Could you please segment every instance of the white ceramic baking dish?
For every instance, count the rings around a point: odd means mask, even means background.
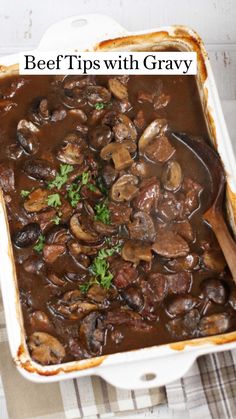
[[[26,347],[22,317],[13,257],[4,202],[0,195],[0,247],[1,267],[0,272],[2,292],[9,340],[12,357],[19,371],[25,378],[41,383],[56,381],[89,375],[98,375],[115,386],[128,389],[135,389],[162,386],[182,376],[199,356],[203,354],[231,349],[236,347],[236,332],[216,336],[157,346],[80,361],[51,366],[42,366],[32,361]],[[218,151],[225,166],[227,177],[227,205],[229,217],[232,227],[235,232],[236,210],[236,176],[234,172],[236,165],[232,147],[225,123],[214,79],[206,51],[199,37],[195,32],[188,28],[180,26],[164,27],[149,31],[129,33],[113,20],[105,16],[99,15],[85,15],[74,17],[58,22],[47,30],[40,43],[38,49],[45,50],[74,50],[78,51],[87,50],[102,50],[130,51],[140,50],[144,51],[157,50],[164,46],[173,45],[183,50],[195,50],[198,55],[198,71],[197,80],[203,108],[211,139]],[[13,55],[0,58],[0,75],[4,77],[18,71],[18,55]]]

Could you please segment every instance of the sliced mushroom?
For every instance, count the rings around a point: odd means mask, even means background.
[[[164,257],[169,258],[174,258],[178,257],[185,256],[189,253],[189,247],[186,241],[178,234],[172,231],[166,231],[168,230],[162,231],[163,230],[159,231],[157,235],[157,239],[153,245],[152,246],[152,250],[158,254]]]
[[[203,297],[204,297],[217,304],[221,304],[222,305],[226,303],[228,295],[228,291],[224,282],[216,278],[207,278],[202,281],[200,285],[200,289],[202,293]]]
[[[70,222],[70,228],[72,233],[77,239],[82,241],[83,242],[91,244],[96,243],[100,240],[98,234],[93,231],[90,230],[83,225],[80,219],[80,214],[75,214],[71,217]]]
[[[129,261],[135,264],[137,264],[141,261],[151,262],[152,258],[151,246],[146,244],[142,242],[133,241],[129,240],[130,241],[126,241],[122,249],[121,255],[124,260]]]
[[[128,99],[128,90],[126,86],[119,80],[116,78],[110,78],[108,81],[108,85],[109,89],[114,96],[118,99],[121,100]]]
[[[121,144],[117,143],[111,143],[107,145],[106,145],[101,151],[100,155],[103,160],[110,160],[111,157],[113,161],[115,166],[115,169],[119,171],[122,170],[126,169],[128,167],[133,164],[133,161],[128,150]]]
[[[69,239],[71,237],[68,229],[65,227],[57,225],[55,225],[47,231],[46,238],[46,243],[49,244],[65,244]]]
[[[199,303],[199,300],[191,295],[185,294],[187,295],[182,295],[174,296],[168,299],[168,301],[166,307],[168,314],[172,317],[181,316],[185,314],[189,311],[196,307]]]
[[[24,119],[20,120],[17,126],[17,139],[19,143],[24,150],[27,154],[35,154],[38,150],[39,146],[39,142],[38,137],[39,130],[33,123],[28,121]]]
[[[141,311],[143,307],[144,304],[144,300],[143,295],[141,289],[136,286],[132,285],[130,286],[129,286],[122,292],[122,296],[129,307],[136,311]]]
[[[82,340],[85,345],[90,352],[97,355],[101,352],[105,339],[105,328],[103,324],[103,317],[101,313],[94,311],[86,316],[82,321],[79,329],[79,333]]]
[[[138,179],[137,177],[132,175],[127,174],[122,176],[113,184],[113,185],[111,189],[111,197],[114,201],[119,202],[129,201],[133,199],[136,194],[138,193],[138,189],[136,185],[138,184]]]
[[[89,246],[83,245],[74,240],[71,240],[68,244],[69,252],[75,256],[77,256],[81,254],[85,254],[89,256],[96,255],[101,247],[102,246],[101,244],[94,246]]]
[[[121,143],[125,140],[131,140],[135,142],[137,138],[137,132],[135,126],[131,120],[128,116],[121,113],[113,112],[115,111],[111,111],[106,113],[102,120],[102,124],[108,125],[112,128],[115,138],[116,141]]]
[[[139,140],[139,148],[140,152],[143,152],[149,143],[158,135],[162,133],[166,130],[167,126],[167,121],[164,119],[155,119],[144,131]]]
[[[38,212],[48,207],[48,205],[47,200],[48,196],[51,192],[45,189],[39,188],[33,191],[29,194],[27,198],[24,202],[24,207],[27,212]]]
[[[106,125],[102,124],[104,125],[98,125],[94,127],[93,126],[89,132],[89,142],[92,147],[96,150],[99,150],[104,147],[111,142],[113,138],[113,134],[110,127]]]
[[[162,178],[162,183],[165,189],[171,191],[177,191],[181,186],[183,178],[182,170],[180,164],[175,160],[167,163],[163,171]]]
[[[65,350],[63,346],[59,341],[59,340],[52,336],[47,333],[41,332],[35,332],[30,336],[28,344],[33,360],[43,365],[56,364],[61,362],[65,356]]]
[[[93,227],[96,232],[100,235],[105,236],[113,235],[113,234],[117,233],[117,226],[114,225],[106,224],[100,221],[94,221],[93,223]]]
[[[38,310],[37,310],[30,314],[29,318],[30,324],[33,330],[41,331],[42,332],[46,332],[50,331],[51,328],[52,330],[52,325],[48,317],[45,312]]]
[[[133,222],[129,224],[128,225],[129,232],[130,234],[130,238],[136,240],[150,241],[151,242],[155,241],[156,235],[155,227],[152,219],[150,215],[144,212],[140,211],[137,211],[133,216]]]
[[[94,303],[84,299],[84,298],[79,290],[73,290],[65,293],[61,299],[56,299],[56,302],[49,302],[49,308],[52,312],[64,317],[65,318],[74,321],[80,320],[84,316],[92,311],[97,310],[98,305]]]
[[[175,259],[169,260],[166,265],[168,269],[175,272],[188,271],[196,270],[200,268],[200,259],[198,255],[194,253],[190,253],[185,257],[179,257]]]
[[[57,274],[53,272],[48,272],[46,276],[46,280],[50,283],[49,284],[55,287],[64,287],[67,283],[67,281],[63,278],[62,278]]]
[[[210,250],[205,250],[205,251],[202,257],[203,259],[204,265],[205,265],[207,269],[220,273],[221,272],[225,269],[226,265],[226,261],[223,254],[221,250],[209,249]]]
[[[79,164],[83,163],[84,159],[84,151],[86,148],[86,144],[84,139],[78,136],[80,135],[76,134],[71,133],[73,134],[68,134],[64,140],[62,146],[59,150],[57,156],[58,159],[63,162],[72,165]]]

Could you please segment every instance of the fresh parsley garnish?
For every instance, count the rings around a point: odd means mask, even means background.
[[[96,204],[94,208],[95,212],[95,220],[103,222],[105,224],[110,224],[111,220],[111,217],[110,212],[108,208],[106,203],[104,202],[102,203]]]
[[[83,172],[81,176],[81,181],[82,185],[87,185],[89,180],[90,175],[89,172]]]
[[[67,191],[71,206],[74,208],[76,207],[78,203],[81,198],[79,193],[81,186],[75,183],[72,183],[68,189]]]
[[[94,184],[90,183],[89,182],[87,186],[88,188],[89,189],[94,192],[98,191],[97,190],[96,186]]]
[[[22,198],[25,198],[29,196],[27,195],[29,195],[31,191],[27,190],[21,190],[20,194]]]
[[[61,220],[61,217],[58,215],[57,215],[51,220],[53,221],[55,225],[59,225]]]
[[[68,174],[72,172],[74,168],[73,167],[72,165],[66,164],[61,164],[60,167],[59,174],[58,172],[55,178],[55,179],[48,183],[48,188],[50,189],[54,188],[61,189],[62,186],[67,182],[68,178]]]
[[[105,108],[106,106],[106,104],[102,102],[99,102],[94,105],[94,106],[96,110],[101,110]]]
[[[45,242],[45,236],[42,234],[40,234],[37,242],[35,246],[34,245],[34,249],[37,253],[41,253],[43,250]]]
[[[98,253],[98,254],[91,264],[89,269],[92,275],[95,276],[95,283],[97,283],[102,287],[106,289],[110,288],[112,282],[113,276],[109,269],[109,263],[107,260],[107,258],[120,251],[122,245],[118,244],[117,245],[111,248],[107,249],[101,249]],[[91,285],[89,285],[91,281],[86,285],[88,285],[88,289],[89,289]]]
[[[61,202],[60,195],[57,193],[49,195],[47,199],[47,203],[48,205],[53,207],[55,208],[61,206]]]

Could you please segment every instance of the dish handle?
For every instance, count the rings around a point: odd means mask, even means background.
[[[180,354],[179,351],[176,355],[172,354],[171,356],[161,357],[159,359],[141,360],[141,361],[128,364],[109,366],[104,370],[100,371],[98,375],[110,384],[121,389],[134,390],[151,388],[163,386],[180,378],[187,372],[194,362],[197,356],[195,353],[188,353]]]
[[[49,27],[44,34],[37,49],[46,51],[59,50],[65,50],[74,51],[72,50],[82,51],[88,49],[92,50],[92,47],[102,40],[127,35],[128,32],[119,24],[114,20],[107,16],[99,14],[85,14],[81,15],[73,16],[57,22]]]

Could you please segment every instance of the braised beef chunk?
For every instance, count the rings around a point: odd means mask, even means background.
[[[212,230],[203,220],[204,204],[211,189],[207,170],[189,150],[173,136],[171,132],[182,132],[207,139],[208,135],[195,81],[193,76],[78,76],[55,77],[50,76],[10,77],[0,80],[1,157],[0,166],[0,184],[6,204],[15,261],[27,343],[33,360],[43,365],[55,364],[149,346],[228,332],[236,329],[236,288],[230,276],[226,262]]]

